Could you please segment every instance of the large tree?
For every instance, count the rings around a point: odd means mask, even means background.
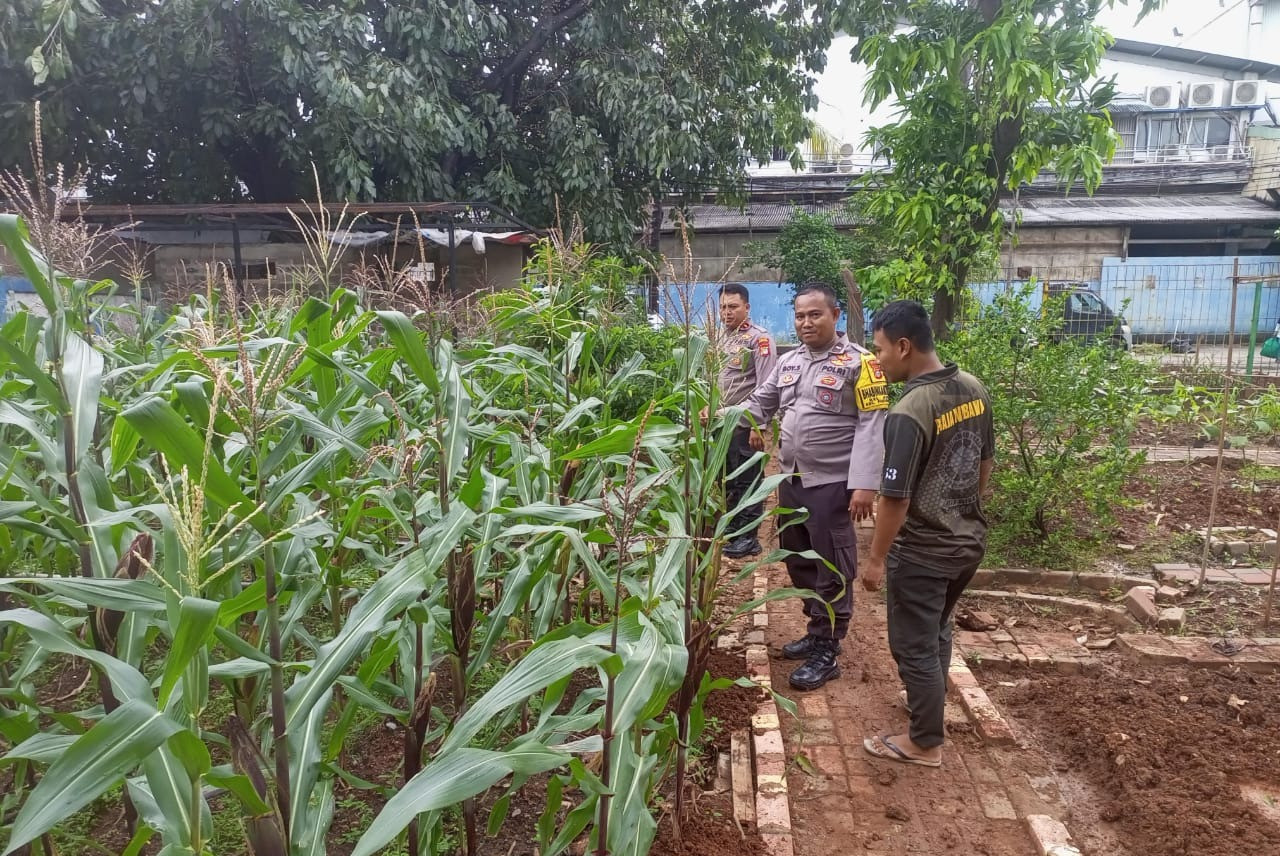
[[[310,194],[312,162],[327,193],[336,198],[394,200],[487,199],[547,221],[558,197],[563,211],[580,214],[595,238],[627,238],[649,200],[670,193],[737,189],[748,157],[765,157],[773,145],[789,146],[807,133],[804,111],[814,105],[811,73],[820,70],[830,38],[830,3],[815,0],[342,0],[9,0],[0,16],[0,164],[16,163],[27,150],[33,101],[41,101],[49,158],[84,165],[97,198],[134,201],[295,200]]]
[[[1116,139],[1106,107],[1115,93],[1111,81],[1098,79],[1098,67],[1111,38],[1095,21],[1100,10],[1125,3],[1121,0],[843,0],[837,22],[859,38],[854,53],[870,67],[866,98],[873,107],[891,100],[902,108],[896,123],[872,130],[869,142],[891,161],[892,170],[872,176],[866,212],[894,228],[908,251],[901,257],[860,273],[867,285],[933,301],[935,332],[945,334],[974,265],[995,259],[1004,230],[998,200],[1035,178],[1043,169],[1052,168],[1068,189],[1078,182],[1090,193],[1102,178],[1102,165],[1113,153]],[[1163,0],[1132,0],[1136,16],[1160,6]]]

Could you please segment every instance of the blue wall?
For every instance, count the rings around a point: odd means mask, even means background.
[[[1123,312],[1137,336],[1166,337],[1175,333],[1181,336],[1225,336],[1230,328],[1231,285],[1235,258],[1188,258],[1104,259],[1099,294],[1113,308]],[[1259,329],[1265,339],[1280,318],[1280,282],[1273,282],[1262,286]],[[1243,279],[1238,289],[1235,326],[1238,334],[1248,333],[1251,322],[1255,285]],[[1280,256],[1239,257],[1241,276],[1280,276]]]
[[[791,283],[765,282],[742,282],[750,293],[751,319],[770,332],[779,342],[795,342],[792,302],[793,292]],[[694,325],[703,325],[708,318],[718,321],[718,291],[721,284],[700,282],[688,288],[689,313]],[[669,284],[660,296],[659,312],[668,322],[683,323],[685,314],[684,286]]]
[[[1135,336],[1162,339],[1173,335],[1223,337],[1228,333],[1234,257],[1168,257],[1123,260],[1119,258],[1103,259],[1101,277],[1087,283],[1114,310],[1122,313],[1132,326]],[[751,295],[752,317],[782,342],[795,342],[791,308],[792,288],[790,283],[746,282]],[[1280,320],[1280,281],[1262,285],[1258,334],[1264,339]],[[716,310],[718,283],[698,283],[693,286],[691,298],[695,323],[699,323]],[[1280,256],[1239,256],[1241,277],[1280,275]],[[1240,336],[1250,330],[1255,286],[1243,279],[1238,292],[1235,329]],[[987,305],[1008,286],[1016,288],[1024,283],[999,281],[972,284],[975,297]],[[683,313],[678,307],[679,286],[668,286],[668,297],[662,301],[661,314],[670,321],[683,321]],[[1031,293],[1031,306],[1038,307],[1041,295],[1038,288]]]
[[[27,293],[34,293],[34,288],[27,278],[13,276],[0,276],[0,323],[5,322],[9,299],[10,292]]]
[[[1166,257],[1134,259],[1107,258],[1103,260],[1101,278],[1088,281],[1088,286],[1131,324],[1135,336],[1160,340],[1174,335],[1192,337],[1200,336],[1224,338],[1230,330],[1231,281],[1235,271],[1235,257]],[[1259,318],[1259,333],[1264,339],[1280,320],[1280,281],[1262,285]],[[1238,335],[1247,335],[1251,324],[1255,285],[1243,279],[1238,291],[1235,328]],[[1240,257],[1240,276],[1280,276],[1280,257],[1272,256]],[[1026,283],[1020,281],[1002,282],[975,283],[971,286],[976,297],[984,304],[989,304],[1008,287],[1017,289]],[[1029,302],[1034,309],[1042,302],[1040,289],[1032,289]]]

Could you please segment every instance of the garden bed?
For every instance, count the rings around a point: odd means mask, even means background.
[[[1280,677],[1195,670],[1145,670],[1111,666],[1098,676],[1046,676],[988,687],[994,699],[1053,761],[1053,778],[1064,793],[1078,793],[1077,810],[1066,822],[1093,856],[1229,856],[1274,853],[1280,840],[1280,735],[1275,712],[1280,709]]]
[[[1196,591],[1188,591],[1174,604],[1186,610],[1186,622],[1181,632],[1185,635],[1214,637],[1259,635],[1268,636],[1280,631],[1280,603],[1276,606],[1271,630],[1263,626],[1266,587],[1235,584],[1213,584]],[[1000,598],[966,594],[960,604],[960,610],[977,610],[990,614],[1005,629],[1016,627],[1050,633],[1067,633],[1092,639],[1113,637],[1118,630],[1113,622],[1065,606],[1044,602],[1031,603],[1011,598]],[[1062,596],[1070,600],[1085,601],[1122,610],[1122,592],[1118,590],[1103,593],[1086,590],[1074,590]],[[1134,628],[1153,632],[1155,628]]]

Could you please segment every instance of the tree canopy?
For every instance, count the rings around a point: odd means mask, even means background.
[[[895,124],[872,129],[869,142],[892,163],[892,170],[874,175],[865,211],[895,230],[907,251],[900,257],[862,272],[859,280],[872,288],[933,301],[935,330],[944,333],[973,266],[996,258],[1004,226],[998,201],[1051,166],[1068,189],[1079,180],[1090,193],[1101,179],[1103,163],[1113,154],[1116,139],[1106,107],[1115,93],[1111,81],[1098,81],[1098,67],[1111,38],[1096,22],[1098,11],[1121,0],[843,0],[838,22],[858,38],[856,53],[870,68],[866,97],[873,106],[892,100],[903,108]],[[1161,5],[1162,0],[1133,0],[1136,16]]]
[[[765,158],[772,146],[790,146],[806,134],[805,111],[815,105],[811,74],[821,69],[831,36],[831,2],[802,0],[241,0],[9,0],[0,16],[0,165],[19,162],[31,137],[32,104],[41,101],[48,159],[85,166],[94,198],[121,201],[292,201],[311,194],[313,163],[330,198],[396,200],[485,199],[547,222],[557,203],[582,217],[592,238],[626,238],[652,197],[739,188],[748,157]]]

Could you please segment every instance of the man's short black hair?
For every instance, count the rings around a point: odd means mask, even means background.
[[[742,284],[738,282],[729,282],[722,285],[719,291],[720,296],[731,295],[740,297],[748,306],[750,302],[748,289]]]
[[[883,331],[886,337],[892,341],[908,339],[916,350],[927,353],[934,351],[935,347],[929,314],[921,303],[910,300],[898,300],[888,303],[876,312],[872,321],[872,332]]]
[[[829,308],[834,309],[840,309],[839,297],[833,286],[818,280],[809,280],[800,285],[795,294],[796,299],[803,295],[816,293],[823,295]]]

